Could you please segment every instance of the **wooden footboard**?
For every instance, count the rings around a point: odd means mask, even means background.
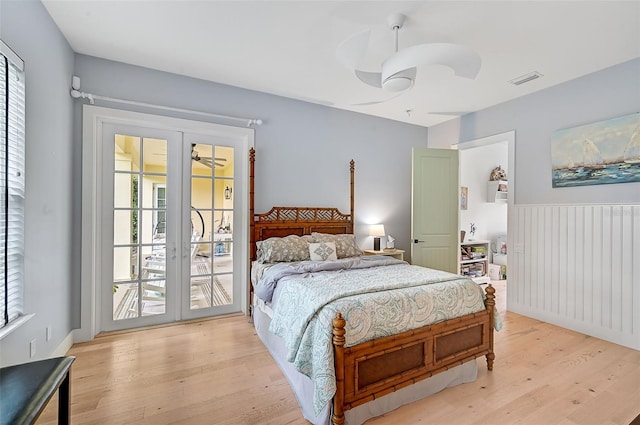
[[[334,358],[337,390],[333,401],[334,405],[332,419],[333,425],[341,425],[345,422],[344,412],[352,408],[390,393],[441,372],[481,356],[486,356],[488,369],[492,370],[495,356],[493,349],[493,333],[495,298],[495,289],[489,284],[486,289],[485,310],[443,322],[345,348],[345,328],[346,322],[339,313],[333,322],[333,330]]]

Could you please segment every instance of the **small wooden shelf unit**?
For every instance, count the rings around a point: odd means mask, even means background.
[[[486,240],[474,240],[461,243],[460,256],[460,274],[472,278],[477,284],[482,284],[490,282],[490,279],[488,275],[489,255],[489,249],[490,241]]]

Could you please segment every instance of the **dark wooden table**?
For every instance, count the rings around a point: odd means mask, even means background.
[[[0,369],[0,425],[12,425],[33,424],[40,415],[53,395],[59,388],[58,407],[58,424],[69,424],[70,388],[70,367],[76,357],[69,356],[49,359],[11,366]]]

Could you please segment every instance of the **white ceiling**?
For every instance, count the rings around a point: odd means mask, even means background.
[[[640,1],[360,1],[192,1],[182,0],[132,1],[42,0],[45,6],[75,52],[297,99],[425,126],[435,125],[455,116],[436,112],[472,112],[564,82],[640,56]],[[416,44],[438,42],[463,44],[476,50],[482,58],[482,66],[476,80],[470,80],[454,76],[451,70],[442,66],[420,66],[414,87],[393,100],[371,106],[352,106],[357,103],[387,99],[391,94],[364,84],[336,60],[336,47],[350,35],[368,29],[374,30],[369,52],[364,65],[373,72],[393,51],[393,32],[385,25],[388,14],[403,12],[409,17],[400,33],[400,49]],[[520,86],[512,85],[507,81],[533,71],[541,73],[544,77]]]

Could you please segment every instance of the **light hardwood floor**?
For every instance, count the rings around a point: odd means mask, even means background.
[[[303,418],[288,383],[244,316],[235,316],[132,332],[101,336],[90,342],[74,345],[68,354],[78,356],[72,368],[72,424],[222,424],[309,424]],[[496,334],[494,371],[488,373],[484,358],[479,359],[479,376],[475,382],[451,388],[367,422],[368,425],[405,424],[519,424],[548,425],[627,424],[640,413],[640,352],[505,311],[505,296],[500,296],[498,306],[504,321],[504,329]],[[37,424],[55,423],[55,401],[41,417]],[[504,283],[497,282],[498,296],[504,292]]]

